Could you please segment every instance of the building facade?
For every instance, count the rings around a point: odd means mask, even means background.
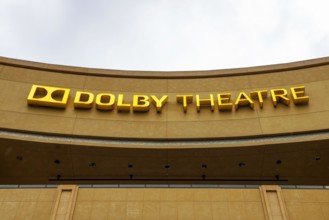
[[[329,212],[329,192],[325,187],[329,183],[329,58],[324,58],[285,64],[247,68],[205,71],[165,72],[107,70],[64,66],[10,59],[2,57],[0,61],[0,179],[0,219],[299,219],[327,219]]]

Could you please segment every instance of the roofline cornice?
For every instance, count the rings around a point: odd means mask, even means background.
[[[102,69],[61,65],[44,63],[10,58],[4,57],[0,57],[0,65],[9,66],[30,69],[41,70],[45,71],[63,73],[80,75],[99,76],[107,77],[126,78],[162,79],[186,79],[209,78],[214,78],[231,76],[241,76],[261,74],[265,74],[270,73],[303,69],[327,65],[329,64],[329,57],[325,57],[300,61],[278,64],[260,66],[237,68],[228,69],[210,70],[186,71],[145,71],[123,70]]]

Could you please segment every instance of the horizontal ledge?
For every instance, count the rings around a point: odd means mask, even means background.
[[[180,148],[180,149],[193,148],[200,146],[203,148],[207,148],[231,146],[242,146],[246,145],[251,146],[255,146],[272,143],[277,143],[298,142],[312,140],[320,140],[329,139],[329,129],[321,130],[309,131],[294,133],[289,133],[270,135],[248,136],[244,137],[224,138],[210,138],[170,139],[147,139],[125,138],[101,137],[79,136],[74,136],[46,133],[38,133],[29,131],[25,131],[0,128],[0,138],[22,141],[32,141],[44,143],[66,144],[88,146],[102,147],[104,146],[116,148],[116,147],[131,148],[149,149]]]

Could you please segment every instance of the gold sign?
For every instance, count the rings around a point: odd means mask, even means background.
[[[160,97],[153,95],[133,95],[133,99],[132,103],[128,103],[124,102],[124,95],[122,94],[115,95],[111,93],[100,93],[95,96],[92,92],[77,91],[74,100],[74,108],[79,109],[91,109],[95,105],[96,109],[104,111],[110,111],[116,108],[119,111],[129,112],[131,110],[134,112],[146,112],[150,110],[151,102],[156,108],[157,112],[161,112],[163,107],[168,101],[168,95],[163,95]],[[176,95],[176,102],[182,104],[183,112],[186,112],[189,104],[192,104],[195,96],[195,105],[198,112],[201,110],[201,107],[209,107],[211,111],[215,111],[215,106],[217,105],[219,111],[232,111],[233,109],[237,110],[241,107],[247,106],[254,110],[255,102],[257,102],[261,109],[263,106],[264,100],[268,95],[268,90],[258,90],[248,93],[240,92],[234,101],[231,100],[231,93],[225,93],[211,94],[207,97],[200,97],[200,95],[182,94]],[[33,105],[60,108],[66,108],[69,99],[70,89],[37,85],[33,85],[27,99],[28,105]],[[291,87],[289,92],[285,89],[281,88],[277,89],[270,89],[271,98],[274,108],[279,103],[289,106],[291,99],[295,105],[304,105],[309,103],[309,96],[305,95],[305,86],[299,86],[297,87]]]
[[[34,85],[33,85],[30,91],[30,93],[27,99],[28,104],[32,105],[43,106],[59,108],[65,108],[67,104],[69,96],[70,90],[71,89],[53,87]]]

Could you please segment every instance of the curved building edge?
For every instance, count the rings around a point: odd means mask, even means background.
[[[286,143],[297,143],[328,140],[329,136],[329,130],[323,130],[290,134],[261,136],[219,139],[218,138],[204,139],[191,138],[187,139],[144,139],[120,138],[81,136],[63,135],[35,132],[14,130],[10,129],[0,129],[0,137],[3,139],[12,140],[16,140],[24,142],[29,142],[29,141],[41,143],[56,144],[79,146],[85,146],[113,148],[124,148],[128,149],[132,148],[145,149],[205,149],[217,148],[246,147],[252,147],[270,145],[276,145]]]
[[[287,63],[275,64],[247,67],[224,69],[207,70],[189,71],[152,71],[126,70],[104,69],[83,67],[62,65],[45,63],[11,58],[3,57],[0,56],[0,64],[16,67],[54,72],[67,73],[81,75],[104,76],[109,77],[132,78],[166,79],[183,79],[206,78],[210,78],[230,76],[250,75],[268,73],[302,69],[319,66],[328,65],[329,63],[329,57],[324,57],[300,61],[289,62]]]

